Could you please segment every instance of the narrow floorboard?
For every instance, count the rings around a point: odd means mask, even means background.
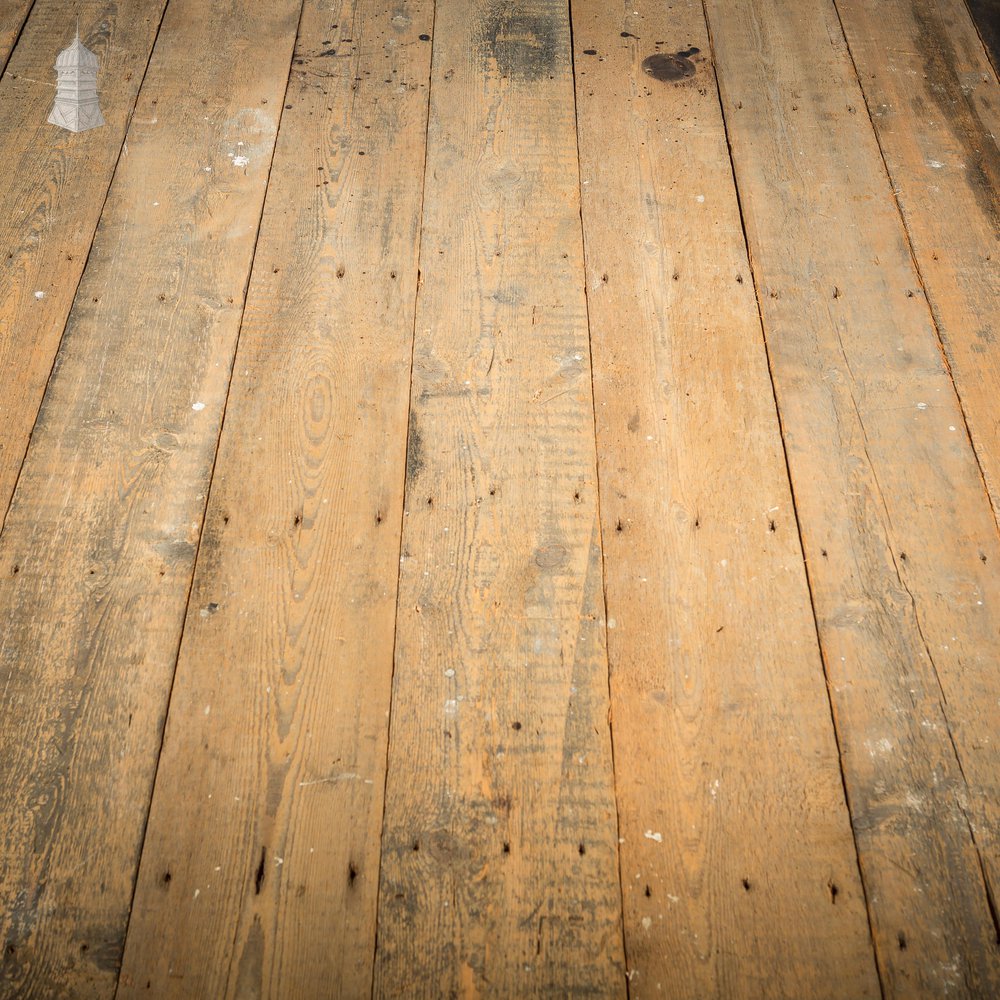
[[[0,998],[309,997],[993,997],[1000,994],[1000,531],[998,87],[989,0],[685,0],[608,5],[597,0],[275,0],[0,1],[0,308],[0,939]],[[47,125],[55,55],[71,40],[76,17],[98,59],[105,126],[76,136]]]

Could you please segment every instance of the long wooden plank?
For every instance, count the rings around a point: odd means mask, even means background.
[[[54,94],[54,63],[57,53],[72,40],[77,24],[61,0],[37,0],[15,53],[0,84],[0,161],[5,165],[0,178],[0,396],[5,410],[0,425],[0,518],[7,511],[52,365],[92,242],[165,5],[165,0],[101,0],[80,4],[81,37],[100,59],[99,95],[106,126],[76,135],[47,124]]]
[[[471,0],[437,6],[412,400],[380,895],[375,991],[378,996],[621,997],[625,993],[610,739],[594,436],[582,254],[568,13],[566,4]]]
[[[299,13],[298,3],[288,0],[247,11],[225,0],[172,0],[166,16],[119,167],[44,401],[0,543],[0,850],[0,929],[5,996],[109,996],[115,984],[168,695],[268,171]]]
[[[992,996],[1000,992],[995,910],[1000,799],[1000,674],[1000,543],[991,509],[908,245],[835,9],[828,0],[792,4],[779,0],[710,0],[707,4],[722,96],[821,636],[839,729],[843,764],[885,991],[892,996]]]
[[[4,71],[17,40],[32,8],[34,0],[5,0],[0,6],[0,75]]]
[[[573,12],[588,290],[594,345],[594,376],[608,608],[613,712],[630,997],[860,997],[881,995],[780,434],[700,0],[664,4],[630,0],[627,6],[576,0]]]
[[[889,0],[876,6],[862,0],[838,0],[840,14],[869,109],[949,363],[995,510],[1000,516],[1000,346],[996,341],[1000,318],[1000,85],[962,0]]]
[[[359,998],[371,992],[383,799],[428,91],[433,5],[425,0],[388,6],[369,0],[309,1],[304,12],[264,216],[158,775],[118,996]]]

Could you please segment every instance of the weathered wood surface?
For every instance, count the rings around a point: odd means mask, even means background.
[[[838,7],[878,139],[908,231],[919,270],[945,350],[995,511],[1000,513],[1000,355],[995,346],[1000,327],[1000,86],[962,0],[888,0],[875,6],[864,0],[838,0]]]
[[[838,724],[843,764],[884,988],[891,997],[994,996],[1000,989],[997,931],[991,911],[997,884],[1000,663],[1000,547],[993,515],[892,195],[835,9],[828,3],[790,4],[772,0],[709,0],[707,6],[736,176],[739,185],[809,573]]]
[[[376,963],[376,996],[625,996],[608,698],[593,418],[583,268],[570,37],[566,6],[533,0],[514,5],[482,1],[437,7],[405,503]]]
[[[573,11],[587,274],[592,334],[612,696],[630,997],[875,997],[880,995],[867,916],[761,330],[700,0],[665,5],[636,0],[624,12],[597,0],[576,0]]]
[[[119,996],[361,997],[371,992],[381,831],[429,78],[433,5],[425,0],[387,7],[371,0],[346,0],[337,7],[311,0],[305,6],[273,168],[179,663],[130,927]]]
[[[94,236],[166,0],[127,0],[81,4],[81,28],[84,41],[100,58],[99,93],[106,126],[76,135],[47,123],[55,92],[55,56],[71,42],[77,26],[61,0],[37,0],[0,87],[0,249],[0,397],[3,401],[3,418],[0,422],[0,518],[6,513],[50,371]]]
[[[0,852],[0,939],[4,946],[0,994],[13,997],[105,997],[113,994],[160,738],[269,166],[299,13],[298,3],[278,2],[250,12],[234,3],[173,0],[166,16],[129,135],[38,419],[0,543]]]
[[[16,42],[35,0],[4,0],[0,7],[0,75],[4,71]]]

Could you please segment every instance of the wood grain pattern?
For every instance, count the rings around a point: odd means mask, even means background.
[[[413,381],[374,993],[379,996],[606,997],[625,995],[608,701],[594,440],[567,7],[535,0],[511,4],[474,0],[437,8]]]
[[[576,0],[573,10],[588,290],[594,345],[594,377],[608,609],[613,711],[630,997],[877,997],[880,993],[859,871],[759,320],[700,0],[663,5],[636,0],[615,8],[597,0]],[[691,69],[691,75],[663,81],[644,72],[646,58]]]
[[[1000,549],[996,525],[882,163],[833,4],[793,4],[777,0],[707,2],[722,94],[823,648],[833,694],[844,768],[884,987],[889,996],[994,996],[1000,989],[995,908],[998,852],[1000,656]]]
[[[430,33],[434,8],[424,0],[387,6],[367,0],[346,0],[336,7],[310,0],[304,11],[261,231],[156,786],[118,996],[356,998],[371,993],[384,784],[431,45],[418,36]]]
[[[297,2],[274,3],[250,16],[229,0],[174,0],[166,16],[128,139],[44,401],[0,543],[0,759],[0,937],[4,950],[0,994],[12,997],[105,997],[113,993],[167,700],[268,171],[299,13]],[[238,149],[249,162],[235,164]]]
[[[994,349],[1000,318],[1000,86],[962,0],[891,0],[874,7],[858,0],[838,0],[840,13],[878,139],[906,225],[921,277],[940,334],[995,511],[1000,515],[1000,357]]]
[[[7,64],[14,46],[32,8],[34,0],[4,0],[0,5],[0,74],[2,74]]]
[[[5,165],[0,177],[0,360],[0,396],[4,401],[4,419],[0,421],[0,517],[7,511],[45,387],[90,248],[165,5],[165,0],[102,0],[80,4],[82,38],[100,59],[99,95],[106,126],[76,135],[46,123],[55,93],[54,61],[58,52],[72,41],[76,23],[61,0],[37,0],[19,45],[0,84],[0,161]]]

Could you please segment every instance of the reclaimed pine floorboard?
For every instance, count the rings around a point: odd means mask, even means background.
[[[541,0],[510,5],[487,0],[437,6],[400,576],[395,667],[382,851],[375,996],[426,996],[548,997],[625,995],[597,493],[568,8]]]
[[[876,997],[879,992],[860,877],[765,353],[700,0],[682,0],[671,6],[636,0],[617,10],[600,0],[575,0],[573,11],[588,291],[593,346],[615,745],[630,996],[739,997]],[[648,53],[655,69],[684,65],[692,74],[675,80],[657,79],[642,70]]]
[[[990,996],[1000,993],[1000,953],[994,921],[1000,824],[1000,607],[1000,537],[963,419],[833,3],[788,4],[780,0],[709,0],[706,5],[731,146],[819,629],[839,730],[843,768],[884,986],[894,996]]]
[[[430,59],[431,2],[391,6],[370,0],[306,0],[277,147],[173,693],[126,949],[119,997],[361,997],[371,990],[409,393]]]
[[[272,0],[0,0],[0,164],[0,577],[0,998],[225,997],[783,997],[990,998],[1000,995],[1000,678],[997,200],[995,0],[952,0],[622,0]],[[98,52],[105,128],[74,136],[47,125],[55,54],[71,39],[77,8],[86,42]]]
[[[888,0],[875,7],[860,0],[836,0],[880,147],[905,223],[924,291],[928,298],[996,514],[1000,516],[1000,356],[990,347],[999,333],[995,321],[1000,312],[1000,87],[963,0]]]
[[[51,369],[88,256],[167,0],[102,0],[80,5],[81,38],[100,58],[100,103],[107,126],[75,135],[47,123],[55,92],[54,56],[72,41],[76,25],[67,18],[64,0],[37,0],[0,85],[0,164],[0,349],[0,394],[5,414],[0,423],[0,519],[6,514]]]
[[[4,944],[2,990],[16,998],[104,996],[114,990],[165,712],[272,151],[300,9],[290,0],[263,6],[251,17],[225,0],[171,0],[128,136],[128,151],[115,176],[0,540],[0,596],[4,625],[0,640],[0,939]]]

